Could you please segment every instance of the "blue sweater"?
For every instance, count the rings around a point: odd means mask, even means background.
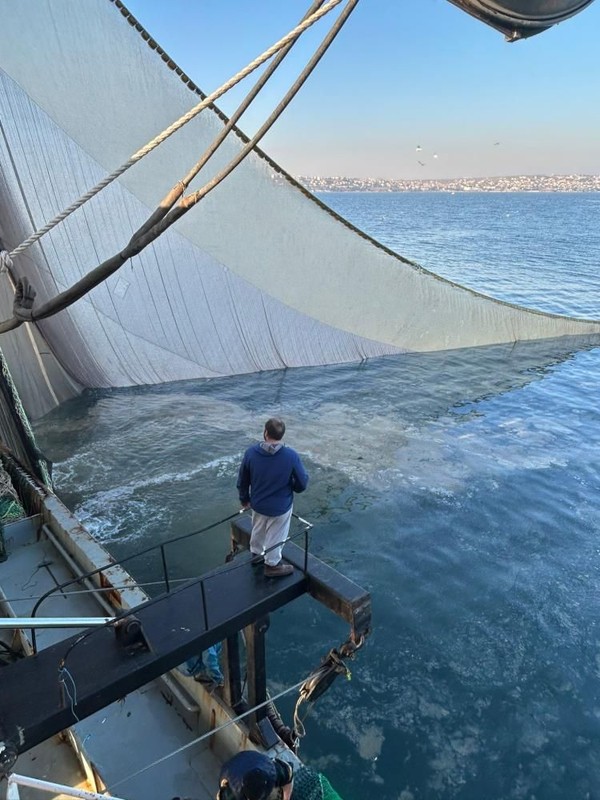
[[[309,478],[296,451],[284,445],[274,453],[268,452],[258,443],[246,450],[239,471],[237,483],[240,502],[244,504],[250,502],[252,509],[267,516],[279,516],[287,512],[292,506],[294,492],[301,493],[307,488]]]

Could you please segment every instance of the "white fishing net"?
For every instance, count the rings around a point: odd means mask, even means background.
[[[39,323],[38,341],[20,331],[3,336],[1,344],[26,408],[35,417],[85,387],[125,386],[348,361],[412,350],[425,351],[596,331],[600,327],[530,312],[492,301],[442,280],[378,247],[315,202],[266,157],[253,153],[231,176],[177,224],[83,299],[54,317]],[[9,251],[123,162],[198,101],[198,95],[111,0],[66,1],[0,0],[0,239]],[[217,113],[208,109],[14,261],[15,276],[26,275],[36,285],[39,304],[68,287],[103,260],[120,251],[164,195],[200,157],[224,123]],[[201,186],[243,146],[242,138],[232,133],[194,183]],[[12,316],[12,293],[0,275],[0,318]]]

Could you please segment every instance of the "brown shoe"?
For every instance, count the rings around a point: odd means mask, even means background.
[[[293,573],[293,566],[288,564],[284,564],[283,562],[279,562],[278,564],[273,566],[265,564],[264,571],[264,575],[269,578],[274,577],[281,577],[289,575]]]

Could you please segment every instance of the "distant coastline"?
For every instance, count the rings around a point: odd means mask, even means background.
[[[393,180],[372,178],[326,177],[315,177],[301,176],[297,178],[298,182],[312,192],[406,192],[410,191],[433,192],[600,192],[600,175],[518,175],[512,176],[477,178],[430,179],[397,179]]]

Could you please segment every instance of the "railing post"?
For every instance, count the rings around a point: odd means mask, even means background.
[[[205,630],[208,630],[209,626],[207,612],[206,596],[205,591],[204,579],[202,578],[200,581],[200,586],[202,602],[203,612],[203,618]]]
[[[308,533],[309,529],[305,527],[304,534],[304,572],[306,576],[308,569]]]
[[[166,560],[165,545],[161,543],[160,548],[161,556],[163,568],[163,575],[165,586],[166,592],[169,593],[170,591],[170,587],[168,575],[167,561]]]

